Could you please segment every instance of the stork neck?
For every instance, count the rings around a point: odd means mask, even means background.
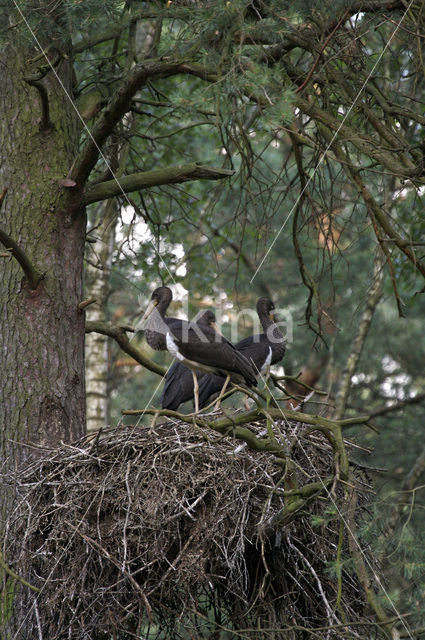
[[[156,307],[156,310],[163,319],[169,305],[169,301],[165,299],[161,299],[158,303]]]
[[[283,335],[280,329],[276,324],[270,317],[270,316],[267,312],[263,312],[260,316],[260,320],[264,333],[271,337],[276,341],[283,340]]]
[[[146,329],[158,332],[165,335],[167,330],[165,314],[170,303],[170,300],[165,296],[160,299],[154,308],[152,313],[148,317],[146,325]]]
[[[264,312],[260,315],[260,321],[264,332],[267,333],[268,328],[272,326],[274,323],[272,319],[270,317],[268,313]]]

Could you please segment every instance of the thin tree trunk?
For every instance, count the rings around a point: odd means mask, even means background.
[[[109,280],[115,236],[115,229],[117,218],[117,204],[115,200],[110,200],[101,208],[100,215],[101,222],[94,234],[99,238],[89,255],[91,259],[86,268],[86,295],[96,299],[96,303],[88,307],[86,314],[87,321],[98,322],[104,321],[107,316],[106,307],[109,294]],[[87,430],[92,432],[108,425],[109,407],[108,380],[109,374],[108,349],[108,336],[93,332],[86,335],[86,396],[87,418]],[[96,266],[92,265],[93,257],[96,261]]]
[[[383,269],[385,259],[380,248],[377,248],[377,252],[374,260],[372,280],[367,296],[365,307],[344,369],[342,375],[341,381],[335,402],[334,419],[341,419],[344,413],[346,406],[350,389],[352,377],[355,373],[373,317],[376,307],[382,295]]]
[[[109,199],[101,205],[98,211],[100,223],[94,234],[100,239],[93,247],[92,258],[86,265],[86,295],[97,299],[95,304],[87,308],[86,321],[93,323],[105,322],[108,318],[107,311],[107,301],[109,294],[109,279],[115,236],[115,228],[118,215],[118,204],[116,199]],[[108,356],[109,336],[96,332],[87,332],[86,337],[86,387],[87,431],[94,431],[106,426],[108,422],[109,412],[109,403],[108,382],[110,365]],[[129,68],[133,67],[136,59],[142,59],[154,44],[154,25],[136,22],[130,27],[127,59]],[[97,185],[97,189],[105,195],[102,189],[108,188],[117,193],[126,188],[128,177],[122,175],[129,148],[127,143],[123,145],[116,140],[109,161],[120,181],[119,186],[116,179]],[[159,180],[161,172],[155,171],[138,174],[141,186],[150,185],[149,180]],[[181,181],[185,179],[184,171],[179,167],[172,173],[166,173],[171,180]],[[130,113],[125,116],[126,125],[130,131],[134,123],[133,115]],[[196,173],[200,169],[192,164],[190,169]],[[92,198],[96,191],[96,186],[91,193]],[[96,268],[93,264],[93,253]]]

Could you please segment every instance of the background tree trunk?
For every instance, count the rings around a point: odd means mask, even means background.
[[[68,173],[78,149],[79,128],[75,113],[62,87],[51,72],[39,81],[45,92],[24,80],[26,60],[34,51],[17,50],[21,44],[7,46],[0,62],[0,109],[2,116],[0,123],[0,187],[8,189],[0,215],[0,225],[25,253],[44,278],[33,291],[15,258],[1,258],[0,273],[0,316],[3,348],[0,353],[0,420],[2,448],[10,453],[18,440],[53,448],[63,441],[69,441],[82,435],[85,429],[84,340],[84,313],[77,308],[82,296],[83,249],[85,236],[85,213],[74,205],[78,189],[66,189],[59,183]],[[67,90],[71,90],[72,69],[70,62],[62,62],[56,69]],[[46,111],[42,107],[42,93],[47,96],[49,109],[46,123]],[[26,456],[31,449],[25,448],[21,455]]]
[[[107,310],[107,302],[110,290],[109,281],[115,237],[115,228],[118,214],[116,201],[113,198],[100,206],[99,225],[96,229],[94,235],[99,239],[88,254],[89,258],[86,268],[86,296],[96,298],[96,303],[87,308],[86,316],[88,321],[97,322],[103,321],[108,315]],[[93,332],[86,335],[86,390],[87,430],[92,431],[107,426],[109,413],[108,379],[109,375],[108,345],[109,337],[99,333]]]

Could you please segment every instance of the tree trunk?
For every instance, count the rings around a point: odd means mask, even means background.
[[[95,322],[104,321],[107,316],[106,307],[110,289],[109,280],[115,236],[115,228],[118,214],[116,200],[109,200],[100,207],[100,223],[94,234],[99,238],[93,250],[88,252],[89,260],[86,269],[86,296],[96,298],[96,303],[87,308],[87,321]],[[87,431],[94,431],[107,426],[109,410],[108,378],[109,372],[108,349],[109,337],[99,333],[94,332],[86,334],[86,396],[87,418]],[[96,266],[92,263],[96,261]]]
[[[17,448],[16,443],[21,442],[50,447],[83,435],[85,427],[84,369],[84,313],[77,307],[82,298],[82,277],[85,230],[85,212],[76,206],[77,189],[66,188],[60,183],[67,175],[78,149],[79,127],[76,115],[64,90],[51,71],[35,85],[24,80],[28,59],[34,56],[34,49],[24,50],[21,43],[14,48],[9,43],[0,59],[0,140],[0,187],[8,189],[0,215],[0,227],[12,238],[43,277],[34,290],[15,257],[0,258],[0,311],[2,343],[0,354],[0,414],[1,446],[4,452],[25,458],[35,450],[30,447]],[[64,86],[71,92],[72,64],[66,61],[59,64],[57,71]]]

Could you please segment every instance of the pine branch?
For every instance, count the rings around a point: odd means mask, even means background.
[[[356,511],[358,498],[355,491],[351,490],[346,497],[345,522],[351,558],[353,561],[357,576],[364,590],[369,605],[376,615],[379,624],[385,636],[389,640],[394,638],[392,625],[388,617],[383,609],[376,592],[374,583],[371,579],[366,565],[358,538],[357,532]]]
[[[135,22],[141,19],[155,19],[158,15],[158,11],[148,12],[147,13],[145,5],[143,8],[130,14],[121,20],[118,24],[114,24],[108,28],[104,28],[95,35],[97,36],[83,38],[75,43],[72,48],[73,55],[81,53],[103,42],[114,39],[120,36],[122,32]]]
[[[389,103],[383,93],[374,85],[376,84],[372,81],[366,85],[365,90],[371,94],[384,112],[385,114],[398,116],[413,120],[424,126],[425,126],[425,118],[421,113],[417,113],[407,108],[397,104]]]
[[[163,168],[145,172],[141,172],[119,178],[119,182],[115,180],[111,180],[98,184],[92,188],[88,187],[84,199],[84,204],[86,205],[119,195],[123,193],[144,189],[165,184],[175,184],[182,183],[187,181],[205,179],[210,180],[217,180],[228,177],[234,174],[234,171],[212,167],[195,162],[189,164]]]
[[[11,237],[0,227],[0,241],[18,262],[23,270],[25,275],[32,290],[35,290],[42,279],[45,276],[35,268],[27,255]],[[0,209],[1,207],[7,192],[5,188],[0,196]]]
[[[384,561],[389,547],[393,541],[393,534],[405,510],[406,504],[406,494],[414,493],[421,476],[425,473],[425,446],[418,456],[415,462],[403,481],[397,496],[389,510],[389,514],[386,520],[385,527],[385,537],[387,542],[384,546],[381,556],[382,561]]]
[[[196,63],[191,63],[183,62],[179,67],[181,72],[198,77],[209,82],[217,82],[219,79],[219,74],[217,69],[207,68],[205,65]]]
[[[106,140],[111,134],[115,126],[130,108],[131,99],[146,83],[151,78],[163,78],[185,72],[182,66],[186,60],[170,55],[138,63],[119,85],[106,106],[98,117],[90,135],[76,160],[72,169],[70,177],[81,186],[84,185],[99,156],[100,149]]]
[[[408,166],[399,162],[400,150],[395,153],[387,151],[370,138],[356,131],[346,124],[341,124],[341,121],[332,115],[305,99],[297,97],[295,104],[301,111],[312,118],[318,123],[322,124],[333,132],[338,132],[338,141],[344,140],[353,145],[359,152],[363,153],[372,158],[385,167],[393,174],[401,177],[410,178],[414,177],[419,180],[424,181],[421,177],[422,169],[417,167],[413,162],[406,160]]]
[[[345,172],[360,193],[366,206],[372,222],[378,224],[388,237],[407,257],[425,278],[425,263],[421,262],[413,250],[410,241],[402,237],[391,224],[389,217],[378,204],[366,186],[361,177],[359,168],[353,165],[339,143],[332,138],[332,134],[327,128],[322,126],[321,131],[326,139],[331,145],[331,147]],[[383,239],[380,236],[376,237],[382,246]],[[376,233],[375,224],[374,227]]]
[[[143,350],[131,343],[124,328],[119,327],[103,322],[95,322],[87,321],[85,329],[86,333],[95,332],[111,337],[117,342],[123,351],[135,359],[141,365],[159,375],[164,376],[166,372],[165,368],[157,364],[147,356]]]
[[[176,6],[170,2],[167,6],[166,9],[152,5],[149,7],[144,3],[143,8],[136,10],[132,6],[132,13],[124,17],[118,22],[107,28],[103,28],[95,36],[82,38],[73,44],[72,53],[74,55],[81,53],[101,43],[118,38],[127,28],[133,25],[140,20],[152,21],[163,18],[175,19],[185,15],[185,8]]]
[[[356,0],[350,4],[350,15],[356,14],[357,12],[372,13],[383,10],[390,12],[395,12],[404,11],[406,7],[405,3],[400,0]]]

